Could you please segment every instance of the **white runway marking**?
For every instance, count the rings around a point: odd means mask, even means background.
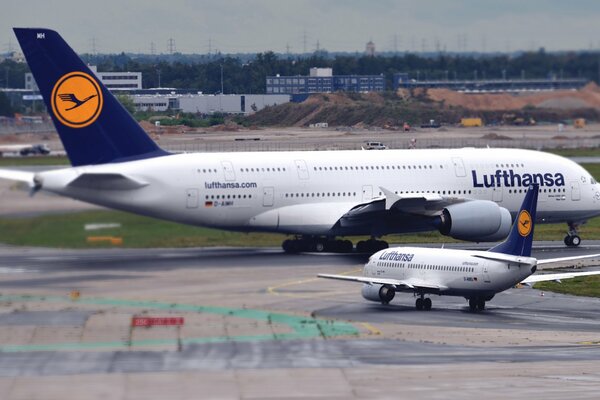
[[[30,272],[37,272],[36,270],[32,270],[21,268],[14,268],[0,267],[0,274],[18,274]]]

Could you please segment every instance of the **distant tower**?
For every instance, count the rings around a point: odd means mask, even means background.
[[[375,50],[375,45],[371,39],[366,45],[365,54],[367,56],[374,57],[376,49]]]
[[[176,48],[175,41],[173,38],[169,38],[167,42],[167,50],[170,55],[172,55],[176,52]]]

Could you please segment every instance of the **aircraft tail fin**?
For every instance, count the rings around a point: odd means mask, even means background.
[[[73,166],[110,163],[167,155],[144,131],[141,127],[57,32],[48,29],[36,28],[14,28],[15,33],[69,158]]]
[[[530,257],[534,232],[534,224],[536,216],[537,203],[539,188],[539,184],[533,184],[529,187],[520,209],[514,222],[509,235],[505,241],[490,249],[489,252],[503,253],[513,255]]]

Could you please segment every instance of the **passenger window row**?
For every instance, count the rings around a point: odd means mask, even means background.
[[[244,173],[251,172],[285,172],[287,168],[283,167],[264,167],[258,168],[240,168],[240,172]]]
[[[313,171],[349,171],[372,170],[412,170],[423,169],[421,170],[433,169],[433,165],[390,165],[366,165],[361,166],[325,166],[313,167]],[[443,169],[443,165],[440,165],[438,168]]]
[[[324,192],[320,193],[286,193],[285,196],[286,198],[311,197],[315,197],[319,198],[328,197],[343,197],[356,196],[356,192],[337,192],[337,194],[334,192]]]
[[[226,195],[222,194],[224,195],[207,195],[206,194],[205,199],[209,200],[220,199],[241,199],[252,198],[251,194],[246,195],[245,193],[244,195],[238,194]]]
[[[460,272],[474,272],[474,267],[452,266],[431,265],[413,264],[409,264],[389,262],[378,262],[377,264],[378,266],[387,267],[406,268],[410,269],[433,270],[443,271]]]

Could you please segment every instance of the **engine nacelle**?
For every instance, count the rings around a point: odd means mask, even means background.
[[[495,202],[482,200],[450,205],[442,211],[440,232],[456,239],[478,242],[495,241],[501,240],[507,237],[510,231],[512,225],[512,221],[509,210],[499,206]]]
[[[377,302],[385,304],[389,303],[395,296],[395,291],[394,289],[384,285],[378,285],[364,284],[361,292],[363,297],[368,300]]]

